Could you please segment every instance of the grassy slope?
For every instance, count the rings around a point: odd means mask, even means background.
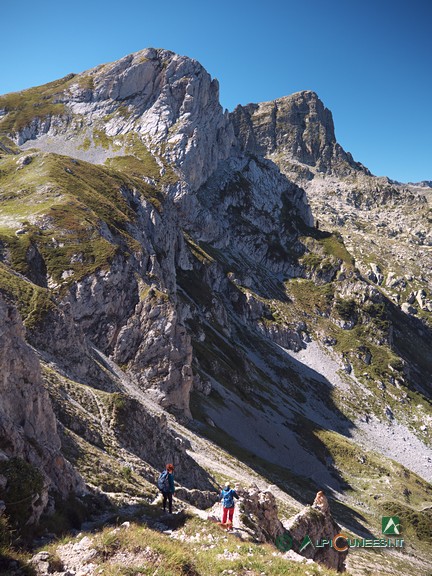
[[[65,287],[95,270],[109,266],[115,255],[121,252],[126,254],[141,251],[140,244],[132,237],[136,214],[124,197],[123,190],[135,190],[147,201],[160,210],[162,196],[156,189],[132,176],[128,176],[109,168],[97,166],[54,154],[32,154],[30,164],[21,166],[19,162],[24,156],[7,155],[0,159],[0,247],[3,253],[2,274],[0,278],[0,289],[17,302],[26,322],[33,322],[37,313],[52,306],[50,291],[31,282],[32,274],[32,258],[28,255],[36,250],[43,259],[44,273],[57,288]]]
[[[157,520],[157,511],[147,506],[141,506],[141,519],[131,523],[129,527],[108,526],[94,533],[84,534],[91,540],[90,549],[94,551],[90,561],[95,573],[102,573],[108,576],[131,576],[160,574],[164,576],[216,576],[222,574],[282,576],[289,574],[293,576],[332,576],[337,573],[316,565],[309,565],[288,560],[272,545],[259,545],[248,542],[243,542],[234,536],[223,532],[218,526],[187,515],[163,520],[173,532],[172,536],[160,533],[157,529],[151,527]],[[83,533],[73,539],[68,538],[43,548],[50,556],[51,569],[63,570],[62,556],[83,538]],[[27,556],[17,556],[8,552],[22,564],[27,561]],[[130,516],[118,515],[116,520],[118,524],[124,520],[131,520]],[[12,572],[3,571],[4,576],[12,576]],[[27,567],[26,571],[29,576],[33,573]]]

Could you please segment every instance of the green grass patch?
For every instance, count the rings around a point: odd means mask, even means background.
[[[87,138],[84,138],[83,142],[79,147],[79,149],[81,149],[85,151],[87,151],[90,149],[91,145],[91,140],[89,137],[85,137]]]
[[[318,268],[323,261],[323,260],[322,256],[312,252],[308,252],[301,258],[301,262],[303,265],[313,269]]]
[[[11,262],[15,269],[24,274],[28,273],[28,251],[32,245],[36,246],[43,258],[49,275],[57,282],[66,281],[62,276],[65,270],[71,272],[70,277],[74,281],[99,268],[109,265],[117,251],[140,251],[140,245],[131,235],[130,231],[136,220],[135,210],[128,201],[125,189],[137,191],[160,210],[162,196],[156,189],[143,182],[110,169],[52,154],[37,154],[29,165],[17,171],[15,159],[5,158],[0,160],[0,220],[1,242],[9,250]],[[106,224],[113,236],[113,240],[104,239],[101,232],[102,223]],[[25,227],[26,233],[17,237],[14,232],[17,227]]]
[[[109,158],[105,164],[118,171],[123,172],[136,177],[148,176],[154,179],[159,177],[159,173],[156,174],[153,167],[143,160],[132,155],[127,155],[123,156],[117,156],[113,158]]]
[[[344,262],[348,267],[352,268],[354,265],[354,258],[346,248],[341,235],[339,232],[334,232],[329,236],[323,238],[319,240],[320,244],[324,247],[324,251],[327,255],[332,256]]]
[[[367,504],[374,508],[377,515],[383,506],[387,506],[387,500],[391,500],[402,507],[410,506],[421,509],[430,506],[432,497],[432,485],[400,464],[380,454],[364,449],[349,439],[333,431],[316,428],[311,432],[317,441],[310,444],[319,454],[323,454],[323,448],[330,456],[335,467],[343,477],[357,493],[356,498],[363,500]],[[394,514],[390,510],[388,515]]]
[[[356,311],[356,302],[351,299],[347,300],[341,299],[337,299],[335,303],[335,309],[340,317],[345,320],[348,320],[352,319]]]
[[[329,312],[329,311],[334,299],[334,294],[335,290],[333,285],[329,283],[322,285],[317,285],[311,280],[299,279],[297,280],[292,280],[285,283],[286,288],[288,293],[302,310],[313,312],[316,309],[324,313]]]
[[[388,377],[391,372],[389,365],[399,365],[400,359],[391,349],[389,345],[384,344],[380,345],[374,343],[373,338],[376,329],[373,324],[370,325],[357,325],[351,330],[344,330],[333,325],[329,327],[330,333],[335,337],[337,341],[334,347],[335,350],[349,357],[350,361],[354,367],[356,373],[367,372],[371,378],[380,379]],[[365,353],[367,349],[371,356],[370,363],[367,364],[361,359],[366,357]]]
[[[17,306],[23,319],[24,325],[29,329],[34,329],[44,318],[47,313],[54,308],[54,304],[50,297],[48,290],[40,287],[11,272],[4,264],[0,263],[0,291],[10,298]]]
[[[390,476],[391,470],[383,464],[383,457],[364,450],[350,440],[335,432],[319,428],[317,428],[312,432],[319,444],[325,446],[326,450],[332,458],[334,466],[348,479],[354,477],[365,477],[379,479],[386,476]],[[322,454],[322,448],[317,452]]]
[[[161,160],[161,166],[157,161],[155,157],[136,134],[132,133],[125,135],[120,135],[115,138],[117,143],[124,145],[125,155],[110,158],[106,161],[106,165],[119,171],[140,178],[144,176],[152,179],[156,182],[163,185],[172,184],[177,182],[178,178],[171,167]]]
[[[420,511],[413,508],[400,502],[388,501],[382,505],[383,514],[387,516],[398,516],[400,520],[403,536],[406,541],[415,538],[429,545],[432,545],[432,507]]]
[[[154,575],[155,570],[165,576],[216,576],[226,573],[275,576],[285,576],[289,574],[293,576],[329,576],[336,573],[321,566],[307,566],[287,560],[278,555],[275,547],[270,544],[257,544],[250,542],[241,542],[234,536],[225,534],[214,524],[194,519],[186,519],[185,526],[178,529],[185,536],[185,542],[159,533],[147,527],[131,524],[130,528],[114,531],[110,528],[106,528],[96,536],[97,561],[101,564],[99,569],[110,576]],[[135,556],[138,560],[125,567],[116,555],[120,552]],[[232,559],[226,558],[227,554],[232,555]],[[190,537],[196,540],[189,541]]]
[[[126,478],[122,471],[124,467],[116,450],[108,445],[103,449],[85,440],[69,429],[64,429],[62,436],[62,450],[66,457],[74,466],[87,482],[98,487],[105,492],[127,494],[148,501],[153,500],[155,493],[155,486],[138,473],[132,471]]]
[[[89,75],[80,75],[77,77],[75,77],[74,84],[76,80],[79,86],[79,87],[85,90],[93,90],[94,88],[94,80],[93,76]]]
[[[301,236],[300,239],[308,251],[301,257],[300,262],[305,266],[313,270],[320,268],[324,273],[328,273],[335,269],[343,263],[348,270],[354,270],[354,259],[345,246],[341,235],[337,232],[332,233],[324,232],[310,228],[306,228],[307,235]]]
[[[5,155],[15,155],[20,153],[21,151],[19,148],[10,138],[3,134],[0,134],[0,158]]]
[[[96,146],[100,146],[106,150],[110,148],[111,144],[111,139],[109,138],[104,130],[94,129],[93,132],[93,140]]]
[[[58,101],[62,94],[70,87],[73,82],[75,75],[69,74],[63,78],[43,85],[19,92],[10,93],[0,97],[0,109],[6,110],[7,114],[0,119],[0,132],[8,134],[20,131],[35,119],[43,119],[50,116],[59,116],[65,113],[65,107],[63,103]]]

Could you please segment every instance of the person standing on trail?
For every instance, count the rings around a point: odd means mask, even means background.
[[[219,499],[223,501],[223,511],[222,524],[226,526],[227,522],[229,526],[232,527],[233,516],[234,512],[234,498],[238,499],[239,497],[237,493],[234,489],[231,489],[230,484],[226,483],[223,490],[221,492]]]
[[[166,506],[168,501],[169,514],[172,514],[172,503],[173,495],[175,491],[174,480],[174,467],[171,463],[166,465],[166,470],[159,475],[158,486],[162,493],[163,499],[163,509],[166,513]]]

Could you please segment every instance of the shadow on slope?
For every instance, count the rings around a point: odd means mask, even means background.
[[[224,430],[200,423],[197,432],[212,441],[238,460],[246,465],[299,502],[304,506],[311,505],[318,490],[325,487],[321,484],[306,476],[298,475],[284,465],[270,462],[264,458],[257,456],[257,454],[241,445]],[[332,512],[338,521],[356,534],[366,538],[373,537],[372,533],[364,526],[367,520],[363,515],[344,503],[332,498],[327,491]],[[251,434],[251,443],[255,435]],[[236,463],[229,462],[232,467]],[[195,405],[200,401],[194,400]],[[292,512],[290,516],[296,513]]]
[[[211,381],[212,391],[208,397],[196,392],[192,394],[191,410],[198,427],[198,432],[209,439],[305,505],[311,504],[318,489],[338,492],[352,489],[343,470],[336,464],[331,451],[324,440],[328,440],[327,433],[349,437],[352,424],[337,407],[332,398],[332,385],[323,375],[284,354],[277,346],[249,331],[231,339],[208,327],[204,333],[212,332],[211,342],[193,341],[197,362],[197,371],[202,379]],[[366,519],[358,512],[346,505],[335,500],[332,505],[340,521],[356,533],[366,537],[371,535],[364,526]],[[350,452],[350,458],[356,455]]]
[[[430,376],[432,372],[432,350],[431,346],[432,338],[432,329],[416,317],[407,315],[398,307],[388,300],[388,311],[393,327],[393,343],[392,347],[396,352],[405,362],[408,380],[410,387],[422,393],[429,401],[432,400],[432,390]]]

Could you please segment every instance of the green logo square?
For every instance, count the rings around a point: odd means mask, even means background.
[[[399,535],[401,531],[399,517],[394,516],[392,517],[382,517],[382,533],[388,535]]]

